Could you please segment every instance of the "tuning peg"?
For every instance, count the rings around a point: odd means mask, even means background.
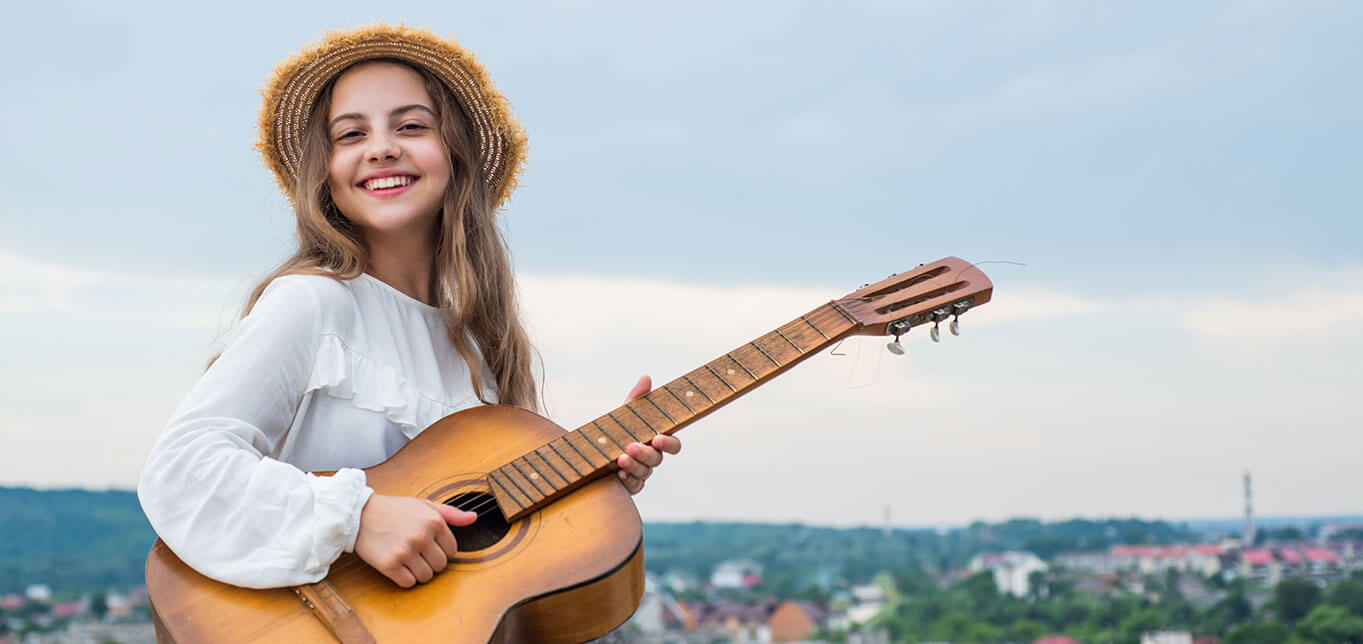
[[[940,342],[940,336],[939,323],[934,322],[934,326],[930,330],[930,337],[933,342]]]
[[[894,341],[886,344],[887,348],[892,354],[901,356],[905,354],[906,350],[900,342],[897,336]]]
[[[954,317],[949,324],[949,330],[953,336],[960,336],[959,321],[959,317]]]

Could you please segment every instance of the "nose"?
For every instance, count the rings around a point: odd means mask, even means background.
[[[366,151],[366,158],[372,162],[380,162],[398,159],[401,155],[401,147],[392,135],[382,131],[377,131],[370,134]]]

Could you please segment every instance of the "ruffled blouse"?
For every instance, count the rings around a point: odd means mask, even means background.
[[[372,493],[361,469],[384,461],[433,422],[456,411],[481,404],[472,387],[468,366],[451,345],[439,310],[407,296],[370,275],[346,281],[314,275],[291,275],[272,280],[250,313],[236,327],[219,357],[185,398],[154,445],[138,484],[138,496],[152,527],[177,556],[201,574],[238,586],[261,588],[304,584],[320,580],[340,553],[353,550],[363,506]],[[315,476],[307,471],[337,470],[333,476]],[[494,382],[481,360],[484,384]],[[488,389],[483,396],[495,403],[495,394]]]

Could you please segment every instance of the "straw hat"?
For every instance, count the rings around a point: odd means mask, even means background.
[[[430,71],[450,88],[469,117],[481,151],[482,171],[494,209],[502,205],[515,187],[526,154],[527,138],[524,130],[511,113],[510,104],[495,87],[490,76],[470,52],[452,39],[443,38],[428,30],[380,23],[324,33],[322,39],[277,65],[262,91],[264,101],[259,118],[257,147],[285,194],[291,197],[303,147],[303,134],[309,115],[323,87],[345,69],[358,62],[376,58],[397,58]]]

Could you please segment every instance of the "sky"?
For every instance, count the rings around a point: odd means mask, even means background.
[[[995,283],[994,301],[962,318],[962,334],[934,345],[921,330],[904,337],[907,357],[889,355],[883,338],[853,338],[681,433],[683,453],[667,460],[636,499],[645,520],[711,519],[857,525],[945,525],[1013,517],[1223,517],[1242,511],[1241,475],[1252,472],[1256,513],[1271,515],[1363,513],[1363,203],[1363,75],[1363,7],[1349,2],[947,2],[921,3],[341,2],[317,3],[6,3],[0,31],[0,347],[0,484],[131,489],[152,441],[232,326],[248,288],[289,250],[293,217],[252,147],[260,87],[274,65],[327,30],[379,19],[429,27],[476,50],[531,135],[523,184],[500,216],[514,256],[530,332],[543,357],[548,415],[569,430],[616,406],[640,373],[663,383],[859,285],[949,254],[981,264]]]

